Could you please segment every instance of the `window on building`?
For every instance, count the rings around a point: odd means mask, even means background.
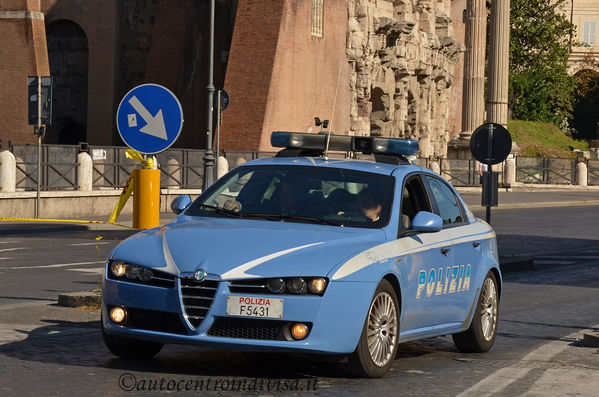
[[[593,46],[597,45],[596,44],[596,22],[594,21],[584,21],[583,24],[583,34],[582,41],[584,45]]]
[[[312,0],[312,22],[311,27],[312,25],[311,32],[312,36],[323,37],[324,8],[323,4],[324,0]]]

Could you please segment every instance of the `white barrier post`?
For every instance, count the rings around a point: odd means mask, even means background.
[[[508,186],[512,186],[515,184],[516,180],[516,162],[514,158],[509,158],[506,160],[505,173],[505,182]]]
[[[10,193],[15,192],[16,186],[16,160],[13,154],[9,150],[5,150],[0,152],[0,191],[4,193]]]
[[[586,163],[582,162],[579,162],[576,166],[576,173],[577,177],[576,179],[577,185],[582,186],[587,186],[588,184],[588,176],[587,167]]]
[[[219,179],[229,171],[229,167],[227,159],[223,156],[219,156],[217,162],[217,178]]]
[[[77,155],[78,168],[77,171],[77,179],[78,183],[77,190],[82,191],[91,191],[93,182],[93,162],[91,157],[87,152],[82,152]]]

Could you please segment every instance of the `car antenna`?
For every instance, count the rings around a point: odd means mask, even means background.
[[[330,136],[332,131],[332,126],[334,118],[334,114],[335,110],[339,84],[340,76],[343,63],[340,61],[339,63],[339,67],[337,80],[335,93],[333,105],[332,112],[330,119],[330,127],[327,134],[327,137],[325,149],[323,156],[323,160],[328,161],[328,152],[330,140]],[[327,128],[328,124],[328,120],[325,120],[326,124],[323,128]]]

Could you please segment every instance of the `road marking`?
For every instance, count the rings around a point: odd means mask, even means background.
[[[0,252],[6,252],[20,250],[24,250],[27,248],[23,247],[17,247],[15,248],[10,248],[0,249]]]
[[[84,246],[101,245],[110,244],[110,242],[89,242],[85,243],[72,243],[67,245],[74,246]]]
[[[0,259],[1,260],[10,260],[14,258],[9,257],[3,257],[1,258]]]
[[[547,343],[534,350],[526,355],[517,363],[508,367],[503,368],[496,371],[456,396],[457,397],[477,397],[483,395],[492,395],[505,389],[510,385],[525,377],[533,368],[522,368],[521,364],[527,361],[540,362],[549,362],[553,358],[568,348],[573,338],[579,338],[584,331],[578,331],[557,340]],[[555,388],[555,384],[551,394],[559,394]],[[561,387],[569,388],[567,383]],[[597,325],[592,328],[597,328]]]
[[[67,269],[65,270],[79,272],[83,273],[87,273],[87,275],[103,275],[104,273],[104,268],[88,268],[84,269]]]
[[[19,243],[19,241],[0,241],[0,244],[8,244]]]
[[[5,268],[11,270],[28,269],[49,268],[55,268],[73,266],[85,265],[98,264],[102,264],[106,262],[104,261],[97,261],[93,262],[81,262],[75,263],[57,264],[49,265],[29,266],[13,267]]]

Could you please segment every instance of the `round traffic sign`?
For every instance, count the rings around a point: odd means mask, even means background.
[[[174,93],[162,86],[155,84],[143,84],[132,89],[124,96],[118,108],[116,118],[117,128],[121,137],[127,146],[145,154],[155,154],[166,150],[174,143],[180,134],[183,124],[183,111],[180,103]]]
[[[224,90],[220,90],[220,109],[221,111],[226,109],[228,106],[230,102],[230,98],[228,93]]]
[[[484,164],[498,164],[505,160],[511,151],[512,145],[512,140],[510,135],[506,128],[499,124],[493,123],[488,123],[480,126],[473,133],[470,140],[470,150],[475,159]]]

